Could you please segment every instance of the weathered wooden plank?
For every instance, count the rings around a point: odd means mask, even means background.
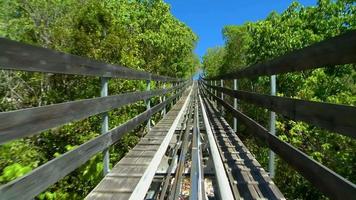
[[[350,30],[344,34],[322,41],[301,49],[293,51],[269,61],[252,65],[244,69],[215,77],[208,80],[229,79],[250,78],[260,76],[265,76],[290,72],[319,68],[325,66],[332,66],[352,63],[356,63],[356,30]]]
[[[143,150],[152,151],[156,151],[158,147],[157,145],[137,145],[132,149],[135,151],[145,151]]]
[[[147,165],[151,162],[152,158],[153,157],[128,157],[124,156],[126,157],[122,158],[118,164],[121,165],[133,165],[140,164]]]
[[[107,133],[99,136],[79,146],[79,147],[64,154],[59,157],[52,160],[39,167],[27,174],[0,187],[0,197],[2,200],[25,199],[31,199],[62,178],[86,162],[94,155],[109,147],[112,144],[116,142],[126,133],[133,130],[140,124],[146,121],[150,117],[161,110],[174,99],[180,95],[178,92],[177,94],[168,98],[163,102],[140,114],[123,124],[111,130]]]
[[[143,137],[139,143],[140,144],[144,143],[153,144],[161,144],[162,140],[163,142],[164,137],[157,138],[153,138],[145,137],[144,138]]]
[[[284,160],[288,163],[307,179],[316,187],[321,191],[328,196],[333,199],[353,199],[356,195],[356,185],[352,183],[326,167],[317,162],[312,159],[307,155],[291,145],[287,143],[282,141],[277,137],[269,133],[268,130],[250,118],[246,115],[239,111],[234,109],[232,106],[225,102],[220,98],[216,96],[206,89],[205,88],[204,93],[210,96],[220,104],[226,109],[250,130],[255,133],[256,136],[262,140],[267,143],[268,146]]]
[[[129,153],[124,157],[153,157],[155,152],[153,151],[129,151]]]
[[[112,198],[112,193],[110,192],[106,192],[106,193],[102,191],[103,192],[97,192],[92,194],[92,199],[99,200],[115,200],[113,199]],[[130,197],[131,193],[127,193],[125,194],[121,194],[120,197],[114,199],[117,200],[126,200]]]
[[[136,184],[139,181],[140,177],[128,177],[124,179],[110,176],[107,176],[98,186],[94,192],[95,193],[109,193],[113,194],[118,193],[131,193],[132,191],[132,189]]]
[[[159,139],[164,140],[162,139],[166,136],[164,135],[155,135],[149,134],[151,135],[146,135],[145,138],[148,139]]]
[[[343,105],[319,102],[308,101],[304,100],[282,97],[261,94],[239,90],[231,90],[231,89],[213,86],[203,83],[208,87],[228,95],[242,100],[248,103],[251,103],[274,111],[296,121],[303,121],[316,126],[350,137],[356,138],[356,107],[352,106]]]
[[[107,176],[115,175],[120,174],[124,175],[137,174],[143,174],[146,168],[145,166],[128,166],[122,167],[119,165],[115,165]]]
[[[81,119],[117,108],[158,95],[163,95],[174,90],[178,90],[185,86],[181,85],[167,89],[163,89],[148,91],[126,93],[112,96],[81,100],[39,107],[24,109],[13,111],[0,113],[0,144],[4,143],[8,141],[32,135],[40,132],[72,121]]]
[[[3,38],[0,38],[0,69],[6,69],[27,71],[52,73],[67,74],[86,75],[91,76],[112,77],[125,79],[142,80],[150,80],[167,82],[170,81],[183,81],[180,79],[157,75],[124,67],[116,65],[109,64],[86,58],[56,51],[40,47],[29,45]]]

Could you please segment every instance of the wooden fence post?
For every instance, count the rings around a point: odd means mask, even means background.
[[[109,166],[110,162],[109,155],[109,148],[108,148],[103,151],[103,171],[104,177],[108,172],[109,174]],[[104,112],[102,115],[101,132],[101,134],[103,134],[107,133],[109,129],[108,122],[108,112]],[[101,97],[105,97],[108,96],[108,81],[109,79],[105,77],[102,77],[101,80]]]

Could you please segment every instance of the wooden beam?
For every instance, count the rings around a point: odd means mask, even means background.
[[[242,100],[247,103],[251,103],[276,112],[287,117],[292,120],[297,121],[303,121],[316,126],[347,136],[354,138],[356,138],[356,107],[352,106],[333,104],[329,103],[317,102],[290,98],[267,95],[239,90],[236,91],[226,88],[210,85],[202,83],[211,89],[220,91],[228,95]]]
[[[0,69],[16,70],[38,72],[53,73],[64,74],[85,75],[92,76],[111,77],[136,80],[150,80],[166,82],[173,81],[182,81],[182,79],[173,78],[165,76],[161,76],[120,66],[106,63],[74,55],[64,53],[44,48],[21,43],[4,38],[0,38]]]
[[[332,38],[330,38],[301,49],[293,51],[269,61],[256,64],[246,67],[243,69],[209,79],[209,80],[230,79],[251,78],[261,76],[265,76],[305,70],[308,69],[313,69],[328,66],[332,66],[345,64],[356,63],[356,30],[351,30],[343,34]]]
[[[90,116],[104,112],[126,105],[155,96],[164,94],[184,87],[182,86],[173,87],[168,89],[163,89],[148,91],[126,93],[112,96],[81,100],[63,103],[40,107],[32,108],[0,113],[0,144],[4,143],[8,141],[33,135],[40,132],[75,120],[79,120]]]

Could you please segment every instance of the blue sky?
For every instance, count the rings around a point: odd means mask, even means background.
[[[223,40],[221,32],[222,28],[226,25],[239,25],[251,21],[257,21],[266,18],[271,11],[283,12],[293,1],[291,0],[165,0],[169,5],[170,4],[173,15],[186,24],[198,35],[199,39],[195,52],[200,56],[203,56],[207,48],[223,45]],[[317,0],[299,0],[298,2],[305,6],[315,5]]]

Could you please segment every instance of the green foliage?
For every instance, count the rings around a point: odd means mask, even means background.
[[[6,168],[10,170],[11,174],[16,174],[14,170],[19,170],[23,172],[21,169],[22,167],[26,167],[26,169],[32,169],[38,167],[40,163],[45,161],[46,159],[44,155],[37,146],[33,146],[29,140],[21,140],[19,141],[15,141],[8,143],[0,145],[0,168],[4,172],[2,173],[0,183],[8,182],[12,177],[5,176],[9,178],[2,177],[5,173]]]
[[[354,2],[343,0],[334,1],[324,0],[319,0],[316,7],[304,7],[296,3],[292,3],[287,10],[280,14],[273,12],[264,20],[239,26],[227,26],[222,30],[225,38],[224,54],[212,54],[208,50],[203,59],[204,68],[207,76],[213,76],[241,69],[243,67],[268,60],[293,50],[302,48],[314,43],[340,34],[350,29],[355,29],[356,18],[355,14],[356,8]],[[356,156],[354,152],[356,143],[353,139],[310,126],[305,123],[291,121],[282,116],[278,116],[277,129],[278,137],[303,151],[317,161],[335,171],[352,182],[356,182],[355,164]],[[356,102],[356,69],[355,65],[342,65],[344,66],[329,67],[286,74],[277,76],[277,87],[278,95],[287,97],[332,103],[350,105],[354,106]],[[275,181],[287,198],[294,199],[326,199],[321,193],[300,175],[292,169],[282,160],[278,159]],[[240,136],[265,168],[267,165],[267,148],[251,136],[241,125],[239,128]],[[239,89],[264,93],[269,93],[269,77],[260,77],[249,80],[238,80]],[[268,128],[268,111],[244,102],[239,102],[239,106],[242,111]],[[212,65],[208,61],[212,59],[219,60],[218,65]],[[226,85],[231,86],[232,82],[226,81]]]
[[[223,35],[225,39],[225,44],[226,54],[223,59],[224,61],[222,67],[221,65],[220,73],[224,74],[230,72],[233,68],[234,67],[242,67],[246,65],[247,50],[248,50],[249,45],[252,41],[251,40],[251,36],[248,34],[245,26],[225,26],[223,30]]]
[[[18,163],[14,163],[14,164],[8,166],[4,168],[3,173],[0,177],[0,182],[6,182],[10,181],[14,179],[22,176],[28,172],[31,171],[31,167],[29,166],[22,166],[22,165]]]
[[[219,74],[219,67],[223,65],[223,59],[225,55],[225,49],[221,47],[217,47],[213,48],[209,48],[206,53],[203,57],[203,61],[202,65],[204,66],[205,73],[209,74],[211,76],[215,76]]]
[[[184,24],[176,19],[170,12],[169,6],[161,0],[135,0],[131,1],[121,0],[86,1],[64,0],[31,0],[27,1],[15,0],[1,0],[0,5],[0,36],[23,42],[90,58],[114,64],[163,75],[182,78],[189,78],[199,66],[199,59],[193,52],[198,37]],[[28,138],[11,142],[0,146],[0,183],[5,183],[22,175],[50,160],[56,158],[100,134],[101,114],[48,130],[38,135]],[[80,99],[98,97],[100,93],[100,79],[96,77],[5,71],[0,71],[0,110],[5,111],[47,105]],[[98,154],[92,158],[84,165],[64,178],[36,198],[40,199],[83,199],[102,178],[102,155]],[[114,128],[147,109],[142,102],[109,111],[109,129]],[[135,145],[144,131],[143,124],[110,148],[111,160],[111,165],[115,164],[130,148]],[[145,81],[134,81],[111,79],[109,83],[109,95],[131,91],[145,90]],[[159,98],[152,98],[152,106],[159,102]],[[152,88],[159,88],[163,86],[152,82]],[[158,120],[160,116],[154,116],[154,121]]]

